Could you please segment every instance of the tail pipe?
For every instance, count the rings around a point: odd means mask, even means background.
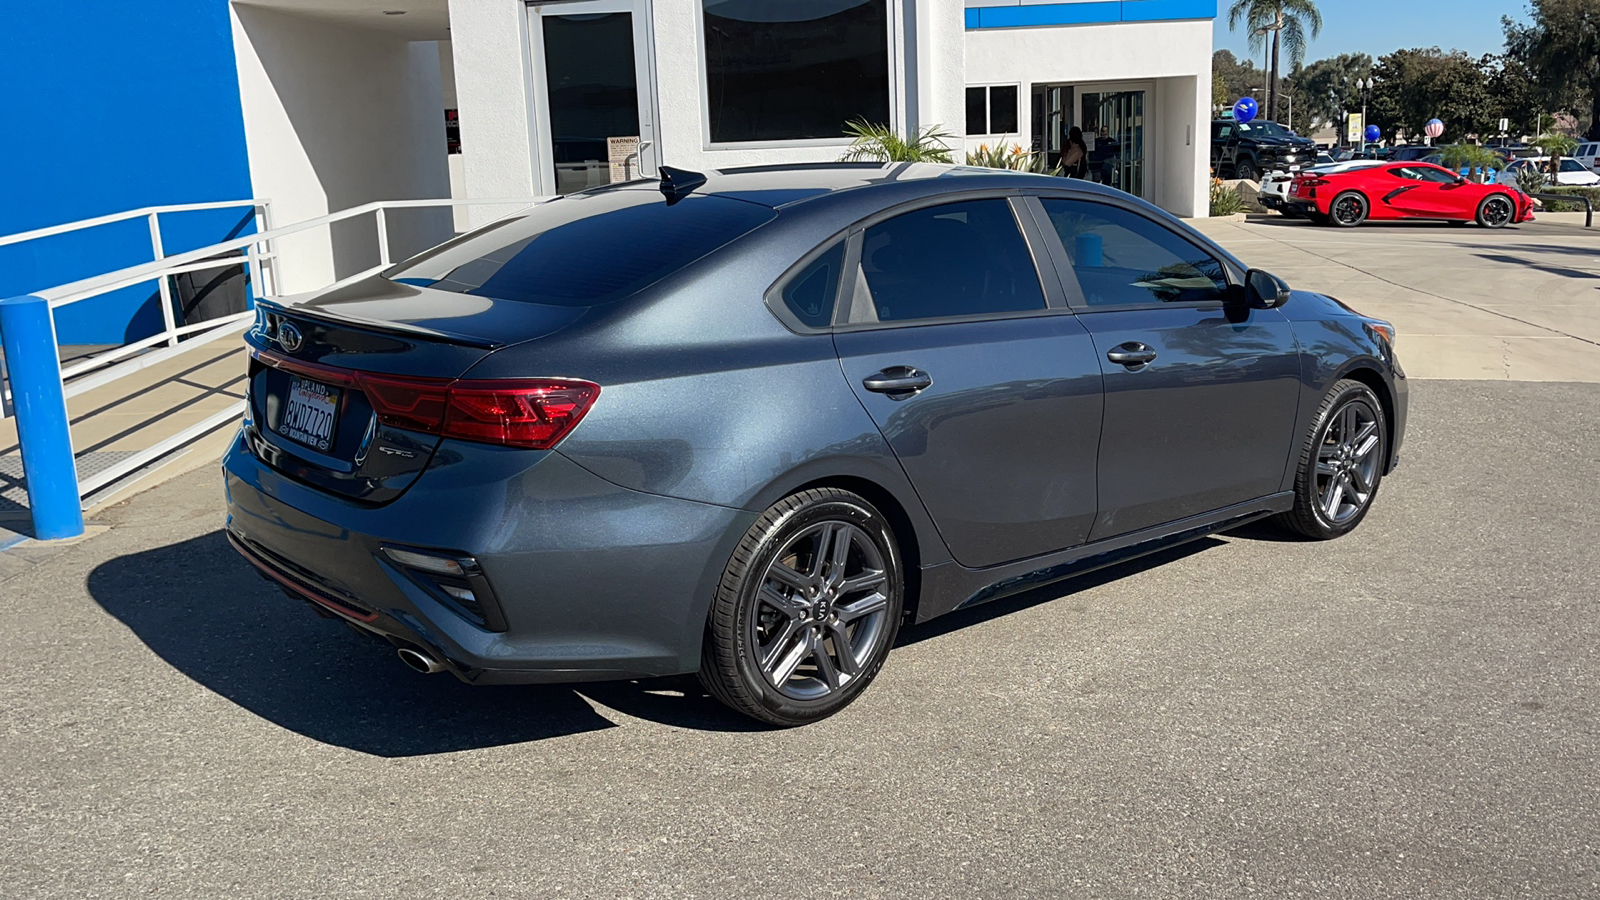
[[[403,663],[414,670],[424,674],[433,674],[443,671],[445,667],[440,661],[427,652],[411,647],[402,647],[397,650],[397,654]]]

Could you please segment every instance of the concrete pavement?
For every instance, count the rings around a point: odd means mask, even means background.
[[[1600,385],[1430,381],[1416,384],[1407,462],[1358,533],[1327,545],[1284,541],[1265,528],[1214,539],[1091,578],[992,605],[906,632],[876,685],[844,715],[801,730],[760,731],[706,698],[692,680],[551,688],[475,688],[409,671],[384,649],[264,585],[223,541],[217,473],[195,471],[101,515],[111,530],[0,583],[0,809],[0,895],[23,898],[484,897],[709,898],[768,896],[919,898],[1208,897],[1571,897],[1600,895],[1600,541],[1600,483],[1592,477],[1600,438]]]
[[[1368,314],[1391,320],[1400,332],[1399,352],[1410,376],[1424,378],[1600,382],[1600,229],[1579,228],[1570,217],[1490,231],[1471,226],[1429,223],[1369,224],[1348,231],[1275,216],[1255,216],[1244,222],[1194,222],[1249,265],[1267,269],[1297,287],[1333,295]]]

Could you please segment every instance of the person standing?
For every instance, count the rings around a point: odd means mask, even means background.
[[[1081,178],[1086,177],[1088,170],[1088,151],[1081,127],[1073,126],[1069,133],[1066,147],[1062,153],[1061,162],[1063,173],[1066,177]]]

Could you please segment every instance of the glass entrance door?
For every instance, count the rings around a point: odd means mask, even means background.
[[[1146,90],[1102,90],[1081,92],[1081,124],[1089,150],[1089,179],[1144,197],[1144,169],[1146,134],[1145,110],[1146,104]]]
[[[636,15],[633,0],[598,0],[594,2],[551,3],[530,7],[537,117],[536,182],[542,194],[564,194],[619,181],[656,174],[649,35],[646,16]]]

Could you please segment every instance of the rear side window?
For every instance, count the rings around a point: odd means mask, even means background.
[[[1086,303],[1091,306],[1140,305],[1177,302],[1222,302],[1230,286],[1222,262],[1207,251],[1147,217],[1128,210],[1099,203],[1045,198],[1041,202],[1069,257]]]
[[[841,240],[795,275],[781,291],[784,303],[800,322],[810,327],[825,328],[832,324],[836,296],[840,279],[845,242]]]
[[[499,299],[570,307],[602,304],[634,294],[773,219],[777,212],[765,206],[724,198],[693,194],[670,205],[658,190],[624,189],[569,195],[548,202],[515,219],[472,233],[398,265],[384,274],[396,282]]]
[[[952,203],[911,211],[870,227],[863,233],[860,271],[878,321],[885,322],[1043,310],[1046,304],[1032,257],[1006,199],[995,198]]]

